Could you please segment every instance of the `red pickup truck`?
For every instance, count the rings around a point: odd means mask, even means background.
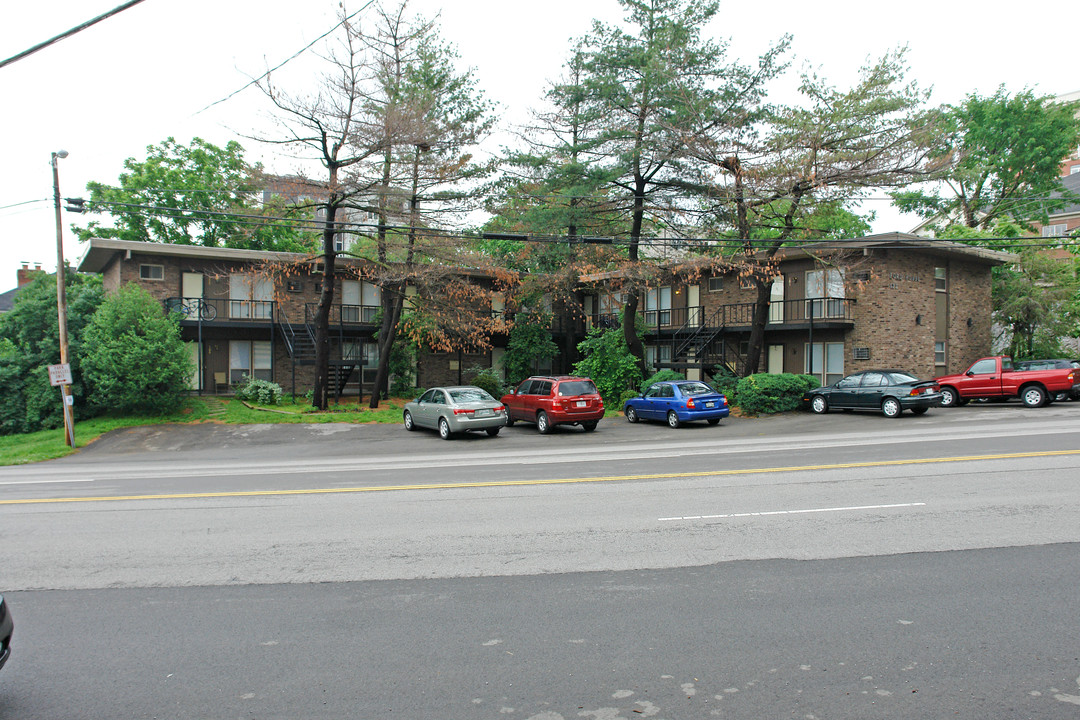
[[[1053,401],[1056,393],[1069,392],[1080,386],[1080,371],[1074,369],[1014,370],[1011,357],[997,356],[983,358],[974,363],[965,373],[934,378],[934,382],[940,386],[942,397],[942,406],[954,406],[966,404],[971,399],[989,398],[1002,399],[1017,397],[1028,407],[1039,407]]]

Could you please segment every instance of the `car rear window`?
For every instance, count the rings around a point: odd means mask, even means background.
[[[454,390],[450,391],[451,398],[457,403],[474,402],[493,401],[495,399],[482,389],[472,389]]]
[[[567,381],[560,383],[558,394],[561,396],[573,396],[591,394],[595,394],[597,391],[593,381],[583,380],[581,381]]]
[[[919,379],[906,373],[892,373],[891,375],[893,383],[895,384],[911,382],[915,382]]]
[[[705,383],[695,382],[683,383],[678,386],[682,394],[691,396],[714,393],[714,390]]]

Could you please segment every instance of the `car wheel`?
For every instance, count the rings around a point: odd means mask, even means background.
[[[493,437],[497,436],[502,428],[496,427],[493,428],[488,428],[486,431],[488,436]]]
[[[672,428],[678,428],[680,425],[680,421],[678,416],[675,411],[669,411],[667,415],[667,421],[668,425]]]
[[[512,427],[516,422],[514,418],[510,414],[508,409],[505,424],[508,427]]]
[[[594,420],[592,421],[586,421],[582,423],[582,426],[586,432],[591,432],[595,430],[598,424],[598,421]]]
[[[548,434],[552,431],[552,427],[549,421],[549,418],[545,412],[541,411],[537,416],[537,428],[540,434]]]
[[[923,407],[916,408],[912,408],[912,412],[917,415],[923,415],[927,413],[929,408]]]
[[[707,420],[708,424],[714,426],[719,424],[720,420],[719,418],[712,418]]]
[[[405,411],[403,417],[403,422],[404,426],[407,431],[414,431],[416,428],[413,417],[409,411]]]
[[[445,440],[450,440],[452,436],[448,422],[445,417],[439,419],[438,429],[440,437]]]
[[[1026,407],[1035,408],[1045,405],[1047,398],[1046,392],[1041,387],[1032,385],[1022,390],[1021,397],[1023,403]]]
[[[882,401],[881,410],[885,416],[891,418],[896,418],[900,416],[902,412],[902,408],[898,400],[894,398],[887,398]]]
[[[940,389],[942,397],[941,403],[942,407],[955,407],[967,404],[967,401],[962,399],[954,388],[946,386]]]
[[[822,414],[828,412],[828,403],[824,396],[819,395],[815,395],[811,400],[810,406],[812,411],[817,414]]]
[[[1057,402],[1066,402],[1069,398],[1069,393],[1065,392],[1060,392],[1055,394],[1054,399]]]
[[[626,419],[631,423],[636,423],[640,420],[636,409],[632,406],[628,406],[625,411]]]

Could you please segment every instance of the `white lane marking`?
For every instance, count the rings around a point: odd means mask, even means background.
[[[57,479],[53,480],[36,480],[14,481],[0,481],[0,486],[15,485],[41,484],[60,483],[94,482],[93,479]]]
[[[723,519],[780,515],[787,515],[832,512],[900,508],[926,506],[923,502],[907,503],[844,507],[822,508],[795,510],[786,510],[725,514],[690,516],[658,518],[659,521],[680,521],[714,519]]]

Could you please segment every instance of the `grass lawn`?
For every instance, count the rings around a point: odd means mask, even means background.
[[[207,422],[233,424],[306,423],[400,423],[403,404],[412,398],[397,398],[381,402],[378,411],[360,406],[354,398],[340,404],[332,404],[328,412],[317,412],[304,400],[294,404],[290,402],[264,409],[249,407],[232,398],[220,398],[211,402],[199,397],[189,397],[178,413],[167,416],[145,417],[134,416],[118,417],[99,417],[75,422],[76,447],[84,447],[105,433],[115,429],[136,426],[176,423],[194,423]],[[0,465],[17,465],[62,457],[74,451],[65,444],[64,430],[60,429],[0,437]],[[225,412],[217,411],[222,406]]]

